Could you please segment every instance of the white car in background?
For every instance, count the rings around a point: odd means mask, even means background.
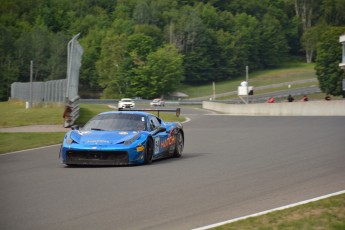
[[[130,108],[134,108],[135,106],[135,102],[130,98],[122,98],[118,103],[118,108],[121,109]]]
[[[165,106],[165,102],[161,99],[157,98],[158,99],[154,99],[154,100],[150,102],[150,106]]]

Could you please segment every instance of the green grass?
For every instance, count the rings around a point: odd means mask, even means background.
[[[51,145],[63,143],[62,142],[65,133],[63,132],[56,132],[50,133],[52,132],[32,133],[1,133],[0,131],[0,154],[16,151]]]
[[[13,127],[31,125],[46,125],[63,124],[64,120],[62,117],[65,108],[61,105],[48,105],[40,107],[35,107],[30,109],[26,109],[24,103],[15,101],[11,101],[9,102],[0,102],[0,110],[2,111],[0,114],[0,127]],[[92,117],[101,112],[108,111],[112,110],[106,105],[94,105],[80,104],[80,116],[75,123],[79,124],[83,124]]]
[[[64,107],[61,105],[48,105],[40,107],[35,107],[30,109],[26,109],[24,103],[16,101],[12,101],[8,102],[0,102],[0,110],[2,111],[0,114],[0,128],[33,125],[62,125],[64,121],[62,117]],[[51,145],[58,144],[62,142],[65,133],[64,132],[20,133],[14,133],[0,133],[0,154],[10,152]],[[80,104],[80,111],[81,114],[77,121],[79,124],[83,124],[93,116],[101,112],[111,110],[105,105],[88,105]]]
[[[30,125],[56,124],[63,124],[63,119],[62,117],[64,109],[63,105],[48,105],[41,107],[35,107],[30,109],[26,109],[24,102],[12,101],[10,102],[0,102],[0,127],[12,127]]]
[[[286,64],[283,68],[268,70],[257,71],[253,73],[249,73],[249,84],[255,87],[293,81],[311,79],[315,79],[316,76],[314,68],[314,64],[298,63],[292,64]],[[185,85],[178,90],[187,94],[191,98],[212,95],[213,93],[212,83],[203,85],[191,87]],[[233,91],[237,91],[237,87],[239,86],[241,81],[245,80],[245,76],[242,77],[226,81],[215,82],[216,93],[219,94]]]
[[[260,216],[246,219],[214,228],[216,230],[234,230],[240,229],[263,230],[288,229],[304,229],[308,230],[317,229],[323,230],[330,229],[338,230],[345,229],[345,193],[337,196],[332,197],[302,205],[287,209],[270,213]]]

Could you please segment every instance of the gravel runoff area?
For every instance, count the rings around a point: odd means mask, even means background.
[[[31,125],[27,126],[12,127],[6,128],[0,128],[0,132],[65,132],[69,130],[71,128],[65,128],[61,125]]]

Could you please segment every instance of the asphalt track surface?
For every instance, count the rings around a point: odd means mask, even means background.
[[[1,230],[14,229],[63,229],[67,230],[104,229],[154,229],[191,229],[247,215],[336,192],[345,189],[345,117],[271,117],[233,116],[218,114],[200,109],[182,108],[182,114],[192,119],[184,125],[186,139],[183,158],[157,161],[147,166],[123,167],[66,167],[60,164],[58,158],[59,145],[0,156],[0,226]]]

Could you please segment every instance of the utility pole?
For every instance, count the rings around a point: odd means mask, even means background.
[[[213,80],[213,99],[214,101],[216,96],[215,89],[215,82]]]
[[[249,78],[248,74],[249,76],[248,71],[249,73],[248,69],[249,69],[247,65],[246,68],[246,77],[247,87],[246,85],[247,89],[246,87],[247,94],[246,103],[247,105],[249,100],[249,94],[248,96],[249,92],[248,90],[249,82]]]
[[[32,108],[33,101],[32,103],[33,97],[33,60],[31,60],[30,63],[30,95],[29,104],[29,108]]]

